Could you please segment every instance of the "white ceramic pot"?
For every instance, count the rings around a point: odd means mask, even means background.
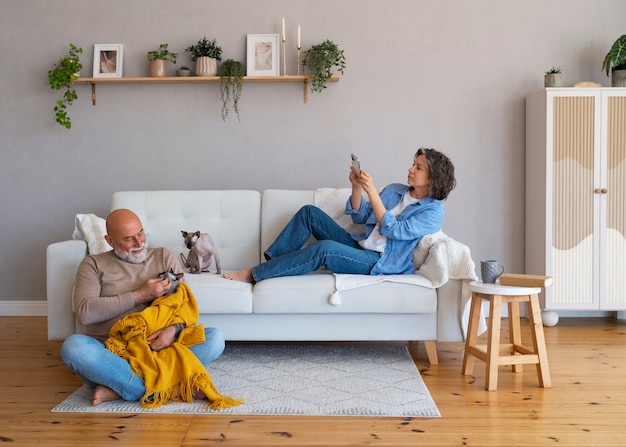
[[[626,87],[626,67],[622,65],[618,69],[614,68],[612,69],[611,82],[612,87]]]
[[[195,62],[195,70],[196,76],[217,76],[217,62],[215,58],[205,57],[198,57]]]

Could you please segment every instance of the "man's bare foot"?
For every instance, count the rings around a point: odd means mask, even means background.
[[[250,283],[250,284],[254,284],[255,282],[254,278],[252,274],[252,270],[250,267],[249,269],[241,270],[236,272],[228,273],[223,274],[223,277],[227,279],[233,280]]]
[[[206,398],[206,396],[204,392],[198,389],[194,389],[192,393],[193,399],[198,400],[202,400]]]
[[[111,389],[105,386],[99,385],[95,388],[92,399],[92,405],[95,406],[99,405],[101,403],[109,401],[118,400],[122,398]]]

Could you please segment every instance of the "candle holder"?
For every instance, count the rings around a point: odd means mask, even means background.
[[[299,45],[297,45],[297,74],[299,77],[300,73],[300,65],[301,55],[301,46]]]
[[[282,40],[283,58],[283,75],[285,76],[287,75],[286,66],[286,40],[283,36]]]

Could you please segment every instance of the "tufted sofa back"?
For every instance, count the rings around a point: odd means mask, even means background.
[[[122,208],[130,209],[140,217],[147,235],[149,247],[165,247],[177,254],[182,252],[186,257],[189,250],[184,246],[181,230],[208,233],[219,250],[222,269],[235,270],[258,264],[260,260],[260,237],[261,195],[258,191],[246,190],[170,190],[166,191],[126,191],[113,193],[111,210]]]

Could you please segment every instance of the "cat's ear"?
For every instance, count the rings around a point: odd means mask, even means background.
[[[169,272],[173,274],[174,274],[173,267],[172,269],[171,267]]]
[[[196,231],[195,233],[196,237],[200,238],[199,237],[201,236],[201,232],[200,231]]]
[[[175,274],[176,279],[179,280],[184,276],[184,273],[177,273],[179,274]]]
[[[181,229],[181,233],[184,238],[185,238],[189,235],[188,234],[186,231],[182,231]]]

